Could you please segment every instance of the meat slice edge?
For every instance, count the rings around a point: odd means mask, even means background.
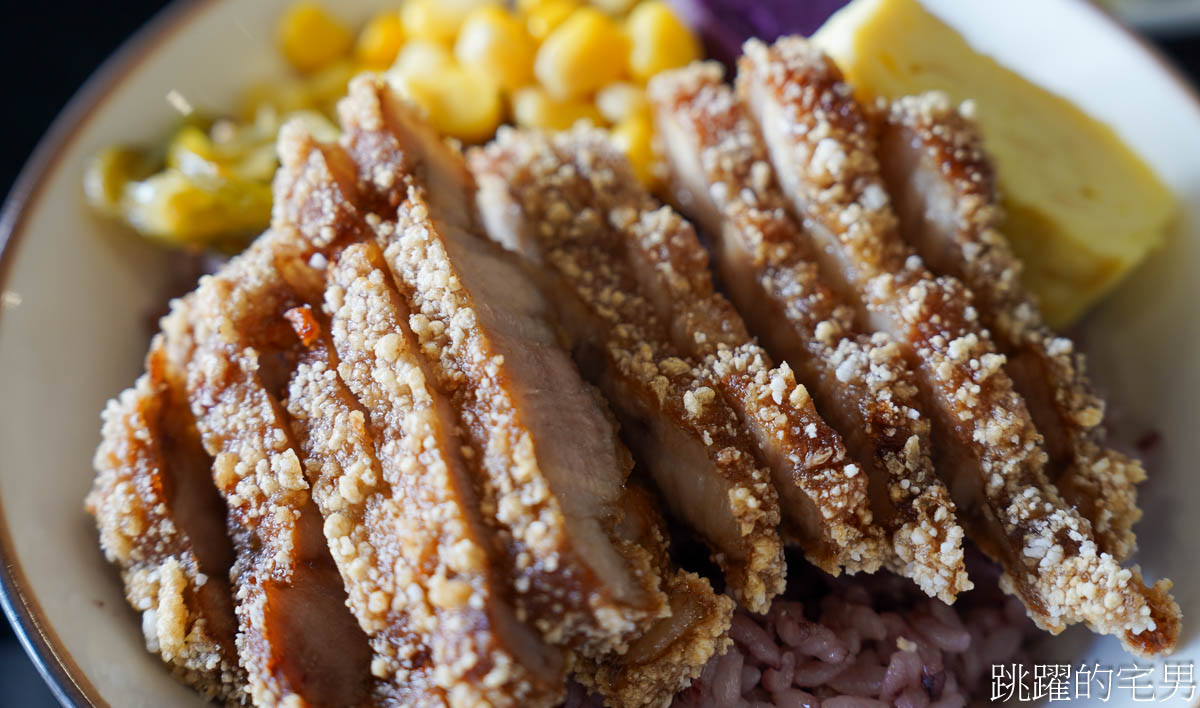
[[[920,375],[925,402],[945,443],[937,459],[968,530],[981,546],[1005,566],[1004,587],[1020,596],[1038,625],[1054,633],[1071,623],[1085,622],[1095,631],[1120,636],[1130,652],[1159,655],[1173,650],[1179,629],[1179,608],[1168,595],[1169,580],[1147,589],[1138,569],[1123,568],[1111,555],[1099,552],[1089,522],[1064,502],[1044,475],[1045,454],[1024,403],[1003,370],[1004,357],[996,352],[962,284],[952,278],[932,278],[920,258],[906,252],[883,184],[867,120],[833,63],[804,39],[789,36],[771,46],[751,40],[739,65],[738,94],[757,120],[785,193],[827,250],[846,292],[857,297],[860,311],[876,326],[896,336]]]
[[[1070,340],[1047,327],[1035,303],[1020,283],[1021,265],[998,228],[999,218],[992,168],[974,120],[951,104],[944,94],[934,93],[897,99],[879,122],[879,156],[883,178],[894,201],[903,235],[935,271],[959,277],[973,291],[982,320],[1007,358],[1006,368],[1046,441],[1049,476],[1067,502],[1075,505],[1092,524],[1100,550],[1123,560],[1137,547],[1132,527],[1142,514],[1137,506],[1135,485],[1146,477],[1140,462],[1105,446],[1104,403],[1093,392],[1085,372],[1085,360]]]
[[[224,505],[209,479],[211,460],[200,445],[183,392],[168,374],[164,339],[161,333],[152,340],[145,373],[130,388],[108,403],[103,414],[102,441],[95,455],[96,478],[86,501],[87,511],[95,517],[106,558],[120,569],[128,601],[141,615],[147,649],[158,654],[177,676],[207,698],[230,704],[248,704],[247,679],[239,664],[235,642],[237,625],[228,577],[233,551],[224,533]]]
[[[888,535],[892,552],[886,562],[891,569],[913,579],[926,593],[952,603],[958,592],[971,588],[963,563],[962,530],[956,521],[954,504],[931,465],[929,420],[920,413],[913,376],[893,339],[885,334],[861,335],[850,312],[823,283],[804,234],[788,214],[756,127],[723,79],[719,64],[701,63],[656,77],[649,90],[670,168],[673,200],[711,238],[718,272],[737,309],[771,352],[796,367],[800,378],[811,385],[818,409],[842,435],[851,454],[871,478],[870,497],[875,518]]]
[[[754,458],[753,446],[732,410],[716,397],[717,381],[680,356],[666,341],[665,326],[637,290],[631,273],[624,268],[611,231],[593,203],[587,179],[571,166],[569,154],[573,138],[505,131],[492,146],[472,156],[474,170],[483,184],[479,198],[485,224],[498,228],[497,214],[506,213],[517,234],[491,233],[494,241],[525,240],[528,269],[557,309],[582,369],[599,385],[621,420],[623,434],[675,513],[702,534],[726,576],[727,589],[748,606],[764,609],[782,587],[782,550],[776,529],[780,516],[770,480]]]
[[[347,145],[367,189],[364,200],[380,212],[375,233],[398,288],[412,312],[410,324],[443,389],[449,393],[481,470],[481,504],[501,535],[508,557],[518,609],[550,642],[594,653],[623,649],[634,635],[670,611],[659,588],[660,572],[646,549],[613,536],[613,528],[620,518],[619,500],[630,462],[601,403],[562,348],[546,302],[502,251],[479,236],[473,184],[460,158],[377,78],[363,77],[352,83],[349,96],[340,106]]]

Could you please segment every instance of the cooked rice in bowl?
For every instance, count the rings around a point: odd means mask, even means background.
[[[998,590],[998,569],[972,548],[968,556],[969,572],[976,585],[952,606],[922,595],[909,580],[885,572],[869,575],[831,577],[797,558],[789,558],[789,589],[764,616],[738,610],[730,633],[735,643],[725,654],[713,658],[692,686],[675,697],[674,708],[886,708],[960,707],[985,698],[992,664],[1028,664],[1024,648],[1036,631],[1019,600]],[[564,708],[602,705],[577,685],[572,685]]]

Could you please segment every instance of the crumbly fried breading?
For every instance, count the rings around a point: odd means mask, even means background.
[[[1142,514],[1136,503],[1136,484],[1146,477],[1140,462],[1105,446],[1104,403],[1094,394],[1085,373],[1085,360],[1070,341],[1047,327],[1035,302],[1020,283],[1021,265],[998,228],[999,214],[992,167],[976,124],[965,111],[951,105],[945,94],[933,93],[899,99],[886,108],[880,125],[879,154],[882,172],[900,217],[901,231],[933,270],[960,278],[971,289],[982,320],[1007,358],[1006,368],[1046,442],[1050,477],[1066,501],[1074,506],[1091,522],[1099,549],[1124,560],[1136,547],[1132,526]]]
[[[87,509],[96,519],[105,556],[121,569],[129,603],[141,613],[147,649],[160,655],[178,677],[205,696],[231,705],[249,703],[246,675],[240,667],[234,642],[237,628],[227,577],[233,554],[224,532],[224,506],[208,479],[210,461],[200,444],[180,383],[168,378],[163,336],[159,334],[151,344],[146,371],[131,388],[109,402],[103,414],[102,442],[93,461],[98,473],[86,501]]]
[[[884,333],[861,334],[849,309],[823,284],[805,235],[787,212],[786,203],[774,180],[765,148],[749,115],[723,80],[721,67],[712,63],[699,63],[655,77],[649,90],[670,166],[673,201],[710,236],[718,270],[736,306],[770,351],[797,368],[801,378],[812,385],[819,409],[845,439],[848,450],[872,478],[871,500],[875,518],[888,535],[892,553],[886,564],[917,582],[925,592],[949,602],[971,585],[963,566],[962,534],[947,490],[934,473],[929,455],[929,421],[920,412],[913,378],[894,340]]]
[[[638,708],[669,705],[677,692],[689,686],[712,657],[724,652],[732,642],[729,633],[735,603],[725,595],[715,593],[706,579],[674,567],[669,557],[665,523],[655,506],[662,502],[645,489],[635,484],[627,489],[622,503],[625,513],[619,532],[651,550],[660,566],[664,568],[663,589],[669,599],[671,614],[651,626],[622,655],[577,656],[573,672],[574,678],[616,708]]]
[[[456,420],[445,397],[433,387],[434,376],[418,351],[408,323],[410,313],[397,294],[375,243],[354,243],[373,232],[351,197],[342,163],[354,167],[339,147],[318,145],[304,131],[289,129],[277,188],[276,229],[290,225],[328,260],[324,293],[330,342],[311,312],[291,310],[296,332],[316,332],[293,377],[289,407],[310,476],[320,469],[313,493],[325,516],[325,531],[350,593],[350,604],[376,648],[372,672],[390,678],[404,702],[431,700],[458,706],[479,705],[549,704],[561,697],[564,676],[562,652],[548,648],[514,616],[506,584],[492,572],[497,561],[462,458]]]
[[[363,200],[381,211],[370,217],[396,283],[411,312],[410,325],[441,389],[447,391],[458,414],[475,463],[483,513],[501,537],[519,611],[549,641],[592,654],[624,649],[632,638],[669,611],[660,583],[660,573],[646,549],[613,536],[613,526],[621,519],[620,498],[631,465],[597,395],[582,379],[558,340],[549,305],[500,249],[479,236],[471,179],[462,162],[379,78],[362,77],[351,84],[349,97],[340,105],[345,138],[367,191]],[[402,166],[406,174],[387,174],[379,165]]]
[[[379,531],[379,539],[403,546],[403,550],[394,549],[381,561],[398,563],[401,555],[409,557],[415,581],[424,577],[425,597],[415,596],[407,584],[410,623],[432,646],[436,681],[447,688],[451,705],[547,705],[561,700],[564,680],[561,652],[545,647],[529,628],[519,623],[502,587],[493,578],[489,546],[456,434],[457,421],[447,399],[432,387],[436,376],[419,354],[417,338],[407,326],[411,315],[394,289],[376,244],[368,243],[348,247],[332,268],[325,303],[331,314],[331,333],[340,358],[338,371],[366,410],[378,434],[377,443],[383,478],[393,488],[393,498],[406,500],[391,511],[392,523]]]
[[[895,336],[916,369],[942,448],[934,451],[969,534],[1006,568],[1002,586],[1018,594],[1039,626],[1056,633],[1070,623],[1085,622],[1096,631],[1121,636],[1127,648],[1140,654],[1162,654],[1172,650],[1178,634],[1179,610],[1167,593],[1169,580],[1147,589],[1137,568],[1127,569],[1097,547],[1090,523],[1062,499],[1043,473],[1046,456],[1023,399],[1017,394],[964,286],[952,277],[933,278],[918,256],[910,254],[902,241],[876,159],[874,142],[864,113],[832,62],[804,39],[789,36],[770,46],[750,40],[739,65],[738,94],[756,117],[783,188],[820,245],[823,269],[838,275],[838,287],[855,301],[866,322]]]
[[[598,205],[590,175],[571,162],[574,150],[602,150],[609,156],[612,150],[594,134],[549,135],[503,131],[497,141],[472,157],[476,174],[484,183],[480,200],[494,239],[520,244],[534,274],[558,309],[581,365],[602,388],[621,420],[626,437],[675,512],[703,536],[726,575],[727,589],[746,606],[764,610],[782,589],[783,551],[778,535],[779,514],[775,490],[754,456],[754,446],[734,411],[716,395],[720,382],[669,343],[668,326],[638,289],[634,273],[623,261],[621,244]],[[511,234],[498,231],[498,214],[516,214]]]
[[[195,339],[195,351],[187,366],[188,395],[205,448],[214,459],[212,477],[228,506],[229,532],[238,555],[231,571],[239,625],[237,644],[241,663],[249,675],[251,694],[255,704],[357,702],[367,701],[373,685],[368,670],[370,652],[366,637],[345,606],[345,591],[323,536],[321,517],[313,502],[276,393],[284,386],[295,339],[282,315],[292,298],[277,269],[270,232],[214,276],[203,278],[186,317]]]

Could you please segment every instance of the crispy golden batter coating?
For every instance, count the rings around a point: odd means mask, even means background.
[[[619,532],[651,550],[660,566],[664,568],[663,590],[669,599],[671,614],[653,625],[622,655],[576,656],[573,674],[577,681],[604,698],[607,705],[619,708],[637,708],[669,705],[677,692],[689,686],[712,657],[725,651],[732,642],[729,633],[735,603],[725,595],[715,593],[708,581],[695,574],[675,568],[670,561],[664,521],[655,508],[662,502],[640,486],[630,485],[623,498],[625,516]]]
[[[345,606],[346,593],[323,536],[321,517],[313,502],[278,399],[295,353],[295,338],[282,315],[296,300],[276,267],[273,235],[268,233],[216,275],[203,278],[186,313],[195,342],[195,352],[187,364],[188,395],[204,446],[214,459],[212,476],[229,509],[229,533],[238,556],[231,570],[239,625],[237,644],[241,662],[248,672],[253,700],[258,704],[292,703],[322,704],[334,701],[365,702],[373,688],[368,669],[370,651],[365,636]]]
[[[600,176],[571,162],[577,151],[599,151],[611,161],[612,150],[595,134],[549,135],[504,131],[494,144],[473,156],[475,172],[485,183],[480,199],[495,240],[521,244],[535,275],[557,307],[581,364],[607,395],[639,460],[645,464],[674,511],[702,534],[725,573],[729,590],[745,605],[763,610],[782,589],[782,547],[778,537],[779,511],[769,477],[754,458],[754,445],[732,409],[715,395],[720,383],[670,343],[666,324],[637,286],[635,273],[623,260],[621,238],[607,222],[592,180]],[[498,229],[500,214],[515,215],[511,234]]]
[[[353,243],[372,232],[353,200],[344,170],[354,166],[336,146],[319,146],[303,131],[288,130],[283,169],[276,184],[284,201],[277,203],[277,229],[291,223],[316,248],[329,243],[324,294],[330,342],[311,312],[291,311],[297,332],[316,332],[293,377],[289,406],[311,477],[319,469],[313,493],[325,516],[325,531],[350,593],[350,604],[376,648],[372,672],[391,679],[397,699],[410,703],[431,700],[458,706],[484,705],[549,704],[561,698],[564,677],[562,653],[545,647],[514,615],[505,583],[491,571],[497,563],[461,454],[454,415],[423,358],[408,324],[410,313],[398,294],[374,242]]]
[[[129,603],[141,613],[147,649],[160,655],[178,677],[205,696],[231,705],[249,703],[246,674],[239,666],[234,642],[237,628],[227,577],[233,554],[224,532],[224,507],[208,479],[210,461],[199,442],[183,391],[168,378],[163,336],[154,338],[147,360],[147,370],[132,387],[110,402],[103,413],[102,442],[95,455],[96,478],[86,501],[87,509],[96,519],[105,556],[120,568]]]
[[[879,152],[882,173],[895,202],[903,234],[935,271],[958,277],[971,289],[982,320],[1007,358],[1006,368],[1046,442],[1050,477],[1066,501],[1076,507],[1092,524],[1099,549],[1121,560],[1129,556],[1137,545],[1131,528],[1142,514],[1136,503],[1136,484],[1146,477],[1141,463],[1105,446],[1104,403],[1093,392],[1085,372],[1084,358],[1069,339],[1055,334],[1044,322],[1038,308],[1020,282],[1021,265],[998,227],[999,215],[992,168],[974,120],[951,104],[945,95],[934,93],[900,99],[889,106],[880,125]]]
[[[645,549],[616,537],[613,530],[621,518],[620,497],[631,464],[600,401],[561,347],[548,304],[501,250],[481,237],[473,199],[474,186],[463,162],[378,79],[365,77],[352,82],[350,95],[340,106],[347,144],[366,188],[363,201],[382,210],[370,218],[395,282],[412,313],[409,323],[441,389],[449,394],[475,462],[481,505],[506,552],[519,615],[538,629],[547,641],[591,653],[621,650],[647,626],[670,611],[659,588],[660,572]],[[398,178],[379,165],[400,166],[408,172]]]
[[[675,202],[713,238],[716,262],[728,291],[749,325],[773,353],[792,365],[813,388],[819,409],[846,441],[846,447],[871,478],[871,500],[875,518],[888,535],[892,552],[887,566],[915,580],[926,592],[951,603],[959,591],[971,588],[963,565],[962,536],[948,492],[933,471],[929,455],[929,421],[920,412],[912,374],[893,339],[882,333],[867,335],[857,330],[852,314],[823,283],[806,237],[787,213],[786,202],[775,183],[765,149],[752,120],[724,82],[719,64],[701,63],[659,76],[651,83],[650,94],[670,165]]]
[[[895,336],[916,368],[926,402],[943,446],[934,452],[970,535],[1005,567],[1004,586],[1021,597],[1036,623],[1054,633],[1071,623],[1085,622],[1096,631],[1121,636],[1129,650],[1147,655],[1171,652],[1178,633],[1179,609],[1168,596],[1169,580],[1147,590],[1137,569],[1126,569],[1097,547],[1090,523],[1062,499],[1043,473],[1046,456],[1023,399],[1016,392],[963,284],[951,278],[934,278],[903,243],[875,155],[875,146],[866,118],[831,60],[801,38],[784,38],[771,47],[751,40],[739,65],[738,94],[758,120],[773,164],[793,207],[822,247],[823,271],[838,275],[838,288],[854,300],[868,323]]]

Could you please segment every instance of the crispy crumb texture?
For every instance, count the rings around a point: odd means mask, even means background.
[[[879,144],[881,170],[897,205],[903,235],[936,271],[959,277],[972,291],[981,318],[1008,359],[1006,368],[1045,439],[1049,457],[1048,474],[1066,501],[1077,507],[1092,524],[1099,549],[1123,560],[1137,547],[1132,527],[1142,514],[1137,506],[1135,484],[1146,478],[1141,463],[1105,445],[1104,404],[1093,392],[1085,372],[1084,358],[1067,338],[1056,334],[1046,325],[1035,302],[1020,284],[1021,265],[998,227],[999,214],[992,167],[968,104],[953,107],[943,93],[900,98],[882,111]]]
[[[608,219],[616,214],[599,194],[629,175],[628,168],[597,134],[584,132],[553,136],[504,130],[495,143],[472,157],[479,180],[508,184],[507,189],[481,192],[486,223],[496,224],[496,214],[512,210],[521,215],[512,241],[525,243],[532,262],[547,265],[535,275],[557,305],[581,365],[600,386],[613,405],[635,450],[676,512],[704,536],[738,601],[761,610],[782,590],[782,549],[777,529],[780,520],[777,497],[768,472],[757,460],[755,444],[724,396],[722,382],[693,351],[681,350],[671,342],[670,321],[657,311],[651,295],[639,285],[636,266],[627,259],[623,244],[630,235]],[[493,229],[492,238],[502,242],[507,236]]]
[[[872,480],[870,493],[875,519],[887,537],[891,552],[884,563],[912,579],[927,592],[951,603],[958,592],[972,587],[963,566],[962,535],[949,494],[932,469],[928,418],[921,413],[914,380],[895,340],[886,334],[861,332],[849,308],[825,285],[806,236],[788,213],[754,122],[724,82],[719,65],[700,63],[661,75],[652,82],[650,92],[671,168],[674,202],[713,238],[716,264],[736,305],[768,349],[795,367],[799,376],[810,386],[821,410],[845,440],[851,455]],[[677,240],[691,245],[686,233]],[[777,401],[788,388],[784,385],[776,395]],[[716,321],[699,313],[695,319]]]
[[[147,360],[147,372],[129,389],[110,402],[103,413],[102,442],[94,457],[97,474],[85,504],[89,513],[95,516],[105,557],[120,568],[128,601],[141,615],[147,649],[160,655],[181,680],[196,688],[203,696],[229,704],[248,704],[247,679],[238,662],[234,641],[236,625],[227,577],[232,553],[224,536],[223,508],[204,504],[209,461],[201,447],[178,380],[171,381],[162,335],[154,339]],[[179,491],[201,489],[197,499],[181,499]],[[191,503],[195,512],[181,514],[180,504]]]
[[[1179,611],[1167,593],[1169,580],[1147,589],[1137,569],[1123,568],[1115,558],[1098,547],[1091,523],[1063,499],[1043,471],[1047,457],[1024,400],[1017,392],[965,286],[953,277],[934,277],[903,242],[877,160],[875,141],[869,122],[833,63],[804,39],[789,36],[771,46],[751,40],[739,64],[738,95],[757,120],[777,174],[793,209],[823,246],[824,265],[839,275],[839,288],[855,300],[862,317],[874,327],[893,334],[917,369],[924,399],[945,446],[935,453],[969,534],[1005,567],[1004,588],[1019,595],[1037,624],[1055,634],[1071,623],[1085,622],[1096,631],[1120,636],[1129,650],[1143,655],[1170,653],[1178,633]]]

